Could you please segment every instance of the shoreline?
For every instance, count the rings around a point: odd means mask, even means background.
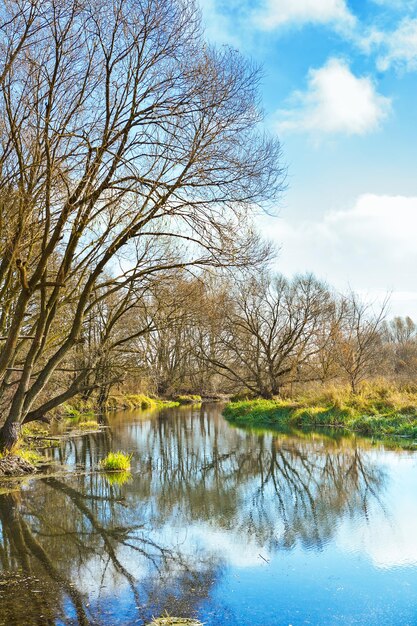
[[[322,429],[342,429],[351,433],[366,437],[389,438],[396,437],[409,440],[417,439],[417,407],[397,408],[389,406],[379,408],[370,402],[362,408],[356,408],[348,403],[344,405],[328,404],[309,405],[303,401],[270,400],[257,399],[228,403],[222,413],[228,422],[238,426],[249,427],[262,427]]]
[[[42,452],[48,448],[59,445],[63,440],[80,437],[101,432],[108,427],[105,423],[100,423],[98,418],[103,414],[93,401],[76,401],[64,404],[52,415],[51,424],[47,425],[34,422],[29,425],[23,425],[22,436],[16,449],[6,454],[0,456],[0,482],[15,479],[34,477],[41,473],[48,467],[53,465]],[[148,411],[187,406],[197,405],[203,402],[201,396],[184,394],[172,399],[164,399],[151,397],[144,394],[122,394],[110,396],[106,404],[105,413],[113,413],[117,411],[136,410]],[[59,424],[65,428],[64,432],[54,434],[51,428],[52,423]]]

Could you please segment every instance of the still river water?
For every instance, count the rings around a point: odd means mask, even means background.
[[[217,405],[204,405],[200,408],[168,409],[153,413],[135,412],[114,414],[104,432],[65,442],[51,453],[72,469],[71,473],[29,480],[17,491],[0,496],[0,625],[13,626],[90,624],[112,626],[137,624],[144,625],[167,610],[171,615],[197,617],[207,626],[350,625],[417,625],[417,453],[372,447],[367,441],[320,435],[284,435],[267,431],[250,432],[228,426]],[[122,449],[133,453],[131,479],[120,485],[98,472],[76,472],[77,467],[92,468],[110,450]]]

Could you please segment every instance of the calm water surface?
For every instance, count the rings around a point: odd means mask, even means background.
[[[244,431],[230,427],[221,416],[221,407],[204,405],[201,409],[172,409],[154,413],[127,413],[111,416],[106,432],[66,442],[52,453],[74,470],[69,475],[32,479],[19,490],[0,496],[0,624],[10,626],[93,624],[100,625],[143,625],[166,610],[173,615],[197,617],[208,626],[349,625],[417,625],[417,454],[376,448],[363,440]],[[76,473],[77,466],[92,468],[110,450],[122,449],[133,453],[131,480],[120,484],[100,473]]]

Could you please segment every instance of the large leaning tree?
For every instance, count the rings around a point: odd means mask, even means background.
[[[192,0],[5,0],[0,9],[0,367],[1,451],[13,448],[23,423],[42,418],[46,412],[86,388],[89,370],[110,346],[100,346],[90,358],[89,367],[75,367],[77,346],[85,340],[85,323],[104,303],[126,293],[129,303],[135,290],[140,294],[152,278],[176,268],[243,265],[261,259],[264,250],[249,226],[252,211],[275,198],[282,185],[278,142],[265,137],[258,127],[261,117],[257,94],[258,70],[232,49],[215,50],[204,42],[198,10]],[[68,375],[66,389],[60,385],[60,376]]]

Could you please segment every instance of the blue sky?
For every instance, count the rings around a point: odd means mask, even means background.
[[[281,247],[276,267],[287,275],[311,270],[340,290],[352,288],[371,300],[380,301],[387,292],[391,293],[390,314],[409,315],[417,320],[417,0],[200,0],[208,38],[219,45],[232,45],[264,67],[262,94],[268,128],[280,138],[288,171],[288,188],[277,210],[278,218],[261,218],[258,225]]]

